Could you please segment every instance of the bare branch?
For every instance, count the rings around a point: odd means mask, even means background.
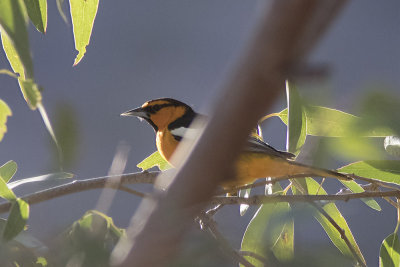
[[[93,189],[106,188],[111,188],[120,190],[137,195],[143,197],[144,194],[131,189],[129,189],[120,185],[127,184],[153,184],[157,175],[160,173],[158,172],[142,172],[140,173],[136,173],[126,174],[115,176],[108,176],[104,177],[94,178],[83,180],[74,180],[73,182],[47,189],[22,197],[28,204],[34,204],[69,194],[80,192]],[[0,213],[7,212],[11,206],[9,202],[0,204]]]

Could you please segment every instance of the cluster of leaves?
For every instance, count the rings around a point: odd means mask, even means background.
[[[369,108],[377,106],[374,111],[363,112],[362,118],[338,110],[325,107],[308,105],[302,99],[294,86],[287,84],[287,91],[288,107],[280,112],[267,115],[263,120],[272,117],[279,117],[287,126],[287,150],[298,156],[308,136],[330,137],[330,152],[336,152],[340,155],[365,155],[367,151],[377,151],[376,147],[371,146],[370,139],[379,139],[382,147],[384,138],[385,149],[389,155],[398,156],[400,151],[399,138],[392,135],[400,135],[396,116],[399,115],[400,101],[392,97],[387,97],[382,94],[374,94],[365,101]],[[282,263],[294,261],[294,227],[293,208],[287,203],[268,203],[260,206],[249,223],[243,237],[241,251],[251,252],[268,260],[276,260]],[[355,257],[365,265],[364,258],[345,219],[334,203],[318,203],[329,216],[337,223],[347,236],[351,247],[345,242],[340,233],[319,210],[314,208],[309,212],[321,225],[333,243],[345,257],[351,258]],[[400,186],[400,160],[380,159],[354,162],[342,167],[338,171],[357,175]],[[380,254],[380,261],[382,266],[400,266],[400,245],[397,234],[398,228],[383,241]],[[291,194],[327,195],[322,185],[310,177],[292,181]],[[168,164],[157,151],[136,166],[144,170],[157,166],[162,170],[170,168]],[[339,181],[353,193],[365,192],[363,187],[355,181]],[[288,190],[283,190],[278,182],[273,187],[265,190],[266,194],[287,194]],[[367,206],[377,211],[381,210],[380,206],[373,198],[361,199]],[[256,266],[263,266],[259,259],[249,256],[247,261]],[[249,197],[250,189],[239,192],[240,196]],[[240,211],[242,215],[247,211],[248,206],[241,204]],[[380,156],[376,153],[371,155]]]

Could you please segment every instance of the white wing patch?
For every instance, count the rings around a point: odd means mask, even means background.
[[[170,132],[175,136],[182,138],[185,136],[185,138],[191,139],[195,139],[200,133],[199,129],[189,128],[184,127],[181,127],[170,130],[172,131]]]

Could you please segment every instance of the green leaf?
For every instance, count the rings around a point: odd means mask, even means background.
[[[0,167],[0,175],[1,179],[3,179],[5,183],[8,183],[11,178],[13,177],[17,170],[17,165],[15,161],[10,160]]]
[[[287,150],[292,153],[297,154],[299,153],[301,148],[304,144],[306,139],[307,124],[305,111],[304,110],[302,101],[298,92],[295,86],[287,81],[286,80],[286,85],[288,112],[288,116],[287,139],[288,139],[287,146]]]
[[[351,114],[339,110],[321,106],[304,105],[304,109],[306,114],[307,124],[307,135],[331,137],[342,137],[347,136],[358,127],[358,125],[364,122],[361,118]],[[359,134],[365,137],[383,137],[391,134],[393,131],[381,127],[377,127],[372,130],[364,131]],[[283,123],[287,124],[287,109],[285,109],[275,115],[279,117]]]
[[[70,9],[73,27],[73,30],[75,42],[75,48],[79,53],[75,59],[74,66],[78,64],[81,60],[86,52],[86,47],[89,43],[95,18],[98,8],[99,0],[70,0]]]
[[[11,210],[5,227],[2,236],[3,240],[8,241],[12,239],[18,235],[24,228],[28,219],[29,215],[29,207],[28,203],[23,200],[19,198],[12,202]]]
[[[393,156],[400,157],[400,138],[395,136],[387,136],[384,140],[384,147],[387,152],[391,155]]]
[[[4,101],[0,99],[0,141],[2,140],[4,136],[7,131],[7,125],[6,127],[7,118],[12,115],[11,109],[9,107]]]
[[[277,221],[278,220],[273,221],[274,218],[284,218],[286,213],[290,212],[290,207],[288,203],[276,203],[272,204],[263,204],[257,211],[248,225],[243,237],[241,245],[241,251],[247,251],[252,252],[267,259],[270,258],[271,251],[277,259],[282,262],[290,261],[293,257],[294,246],[293,245],[293,220],[289,219]],[[246,257],[249,262],[255,266],[264,266],[264,264],[258,260],[251,257]]]
[[[27,178],[15,181],[8,184],[8,186],[11,190],[12,189],[23,184],[35,182],[39,182],[50,181],[65,179],[69,179],[74,177],[74,175],[70,173],[62,172],[58,172],[60,173],[53,173],[35,177]]]
[[[352,180],[348,181],[340,180],[339,181],[354,193],[361,193],[365,191],[359,184]],[[379,204],[372,198],[362,198],[361,200],[368,206],[378,211],[381,211],[381,208]]]
[[[316,212],[315,217],[321,225],[335,246],[345,255],[349,257],[353,257],[353,255],[345,242],[342,238],[340,233],[337,230],[328,220],[324,215],[317,211]],[[348,225],[345,219],[340,212],[334,203],[329,203],[323,206],[323,208],[327,213],[339,226],[343,230],[354,250],[361,259],[365,262],[364,258],[358,246]],[[317,193],[317,191],[319,195],[326,195],[326,191],[322,188],[318,182],[311,178],[305,178],[305,187],[307,190],[308,194],[312,195]]]
[[[160,155],[158,151],[156,151],[145,159],[139,163],[138,162],[137,167],[142,169],[142,171],[144,171],[156,166],[162,171],[172,168],[172,166]]]
[[[377,180],[380,181],[397,184],[400,185],[400,161],[394,160],[369,160],[365,161],[361,161],[349,164],[337,170],[344,173],[354,174],[359,176]]]
[[[36,28],[36,29],[42,33],[46,33],[47,23],[47,0],[24,0],[27,10],[28,15],[30,19]]]
[[[2,0],[0,3],[0,16],[1,34],[3,43],[3,47],[7,57],[15,73],[19,73],[24,78],[33,78],[33,65],[29,47],[29,42],[26,24],[27,20],[27,15],[25,5],[22,0]],[[23,70],[18,66],[18,64],[22,64]],[[14,62],[18,60],[18,63]]]
[[[34,80],[28,79],[26,80],[19,78],[18,81],[25,100],[30,108],[34,110],[41,104],[42,98],[39,88],[37,84],[32,81]]]
[[[9,201],[17,200],[15,199],[17,198],[13,191],[9,188],[5,181],[6,180],[0,179],[0,197],[5,199]]]
[[[399,238],[397,234],[398,233],[392,233],[392,234],[385,238],[382,244],[380,249],[379,264],[380,267],[399,267],[400,265],[400,245]]]
[[[48,266],[48,262],[47,262],[46,258],[42,257],[38,257],[37,262],[36,260],[36,264],[39,264],[44,267],[47,266]]]

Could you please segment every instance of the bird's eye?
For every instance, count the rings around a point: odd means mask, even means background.
[[[154,112],[158,112],[161,108],[161,106],[159,105],[155,105],[152,107],[152,111]]]

